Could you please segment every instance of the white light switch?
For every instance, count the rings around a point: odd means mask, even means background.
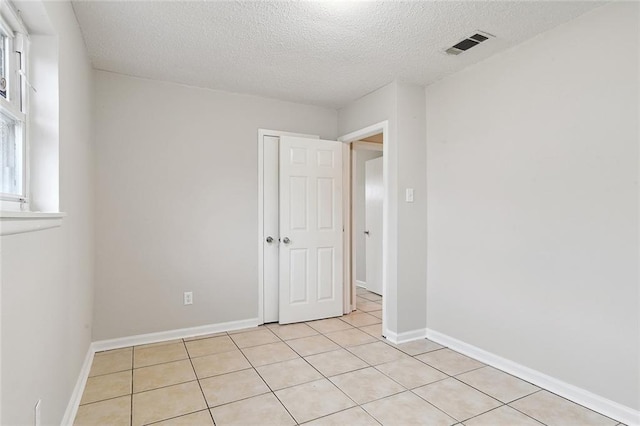
[[[407,188],[406,191],[406,202],[410,203],[414,201],[414,189],[412,188]]]

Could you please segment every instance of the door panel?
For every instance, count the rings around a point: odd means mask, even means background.
[[[330,247],[326,247],[322,248],[318,248],[317,252],[318,256],[318,300],[321,301],[330,300],[334,298],[333,276],[335,267],[334,262],[335,261],[334,248]]]
[[[282,242],[280,246],[280,303],[279,322],[284,324],[342,315],[342,257],[343,245],[342,208],[342,146],[340,142],[290,137],[280,137],[280,235]]]
[[[382,156],[365,162],[365,228],[368,233],[366,235],[366,281],[367,289],[382,296],[382,225],[383,203],[384,192],[382,171],[383,161]]]
[[[308,303],[308,296],[307,292],[308,288],[308,278],[309,274],[308,267],[308,249],[291,249],[289,253],[290,260],[289,297],[289,303],[293,304],[300,303]]]
[[[292,230],[298,230],[303,231],[307,230],[307,223],[308,219],[307,208],[308,203],[307,201],[308,197],[307,193],[308,189],[308,178],[304,176],[291,176],[289,179],[289,191],[290,201],[289,205],[290,215],[289,228]]]
[[[333,230],[334,214],[334,201],[335,197],[334,192],[335,182],[333,178],[318,178],[317,182],[318,192],[317,190],[318,202],[317,206],[318,214],[318,229],[323,230]]]

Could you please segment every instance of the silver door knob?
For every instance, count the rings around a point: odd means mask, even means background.
[[[292,241],[287,237],[286,236],[283,240],[284,245],[285,244],[288,244]]]
[[[268,243],[272,243],[274,241],[272,237],[270,236],[269,235],[266,239],[267,244]]]

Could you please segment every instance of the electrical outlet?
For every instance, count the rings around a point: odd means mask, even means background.
[[[34,408],[34,426],[40,426],[41,422],[41,414],[40,410],[41,404],[41,400],[38,400]]]
[[[185,305],[189,305],[193,304],[193,292],[184,292],[183,300],[184,304]]]

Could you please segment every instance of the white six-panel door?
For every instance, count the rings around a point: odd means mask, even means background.
[[[280,232],[279,257],[280,261],[279,322],[285,324],[342,315],[343,279],[342,168],[342,142],[290,137],[280,137],[279,211],[280,221]]]

